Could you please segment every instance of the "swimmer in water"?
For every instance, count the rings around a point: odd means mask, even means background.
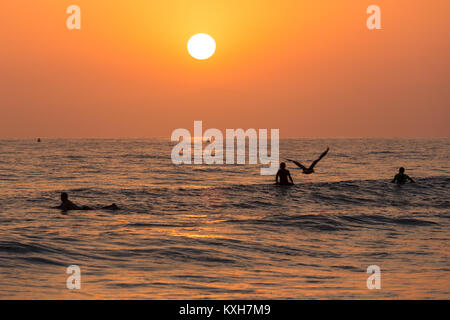
[[[319,157],[318,159],[314,160],[310,166],[308,168],[304,166],[300,163],[296,161],[289,159],[287,159],[287,160],[292,162],[298,166],[303,172],[303,174],[310,174],[314,173],[314,168],[321,159],[328,153],[329,149],[328,147]]]
[[[400,185],[404,184],[408,181],[412,182],[410,183],[415,183],[415,181],[406,174],[404,173],[405,171],[406,170],[402,167],[399,168],[399,173],[395,175],[394,179],[390,182],[395,183],[396,183]]]
[[[66,192],[62,192],[61,195],[61,204],[54,208],[61,209],[64,211],[73,210],[94,210],[94,209],[88,206],[78,206],[68,199],[68,195]],[[101,208],[101,209],[112,210],[119,210],[119,209],[115,203],[112,204]]]
[[[277,173],[276,176],[276,184],[279,185],[293,185],[294,183],[289,171],[286,169],[286,165],[283,161],[281,164],[280,162],[280,168]],[[288,180],[289,177],[290,183]]]

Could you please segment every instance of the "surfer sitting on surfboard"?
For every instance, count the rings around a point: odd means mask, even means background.
[[[400,184],[405,184],[408,180],[412,183],[416,182],[406,174],[404,173],[405,171],[406,170],[402,167],[399,168],[399,173],[395,175],[394,179],[390,182]]]
[[[283,161],[281,164],[280,162],[280,168],[277,173],[276,176],[276,184],[281,185],[293,185],[294,183],[289,171],[286,169],[286,165]],[[288,180],[289,177],[290,183]]]

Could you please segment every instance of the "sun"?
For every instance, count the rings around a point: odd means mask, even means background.
[[[198,33],[190,38],[187,44],[187,48],[190,55],[194,58],[200,60],[204,60],[210,58],[214,53],[216,49],[216,44],[214,39],[210,35],[202,33]]]

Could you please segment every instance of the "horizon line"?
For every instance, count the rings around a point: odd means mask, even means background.
[[[288,136],[284,137],[280,137],[280,141],[282,139],[446,139],[450,138],[450,136],[333,136]],[[34,137],[0,137],[0,140],[27,140],[46,139],[50,140],[61,139],[165,139],[170,140],[170,137],[164,136],[121,136],[113,137],[115,136],[103,137],[88,136],[84,137],[83,136],[67,137],[55,137],[38,136]],[[196,136],[191,138],[197,138]]]

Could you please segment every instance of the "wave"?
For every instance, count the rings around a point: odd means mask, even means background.
[[[395,207],[408,207],[445,209],[450,207],[448,185],[449,177],[429,177],[416,180],[417,184],[412,184],[400,186],[392,184],[387,180],[359,180],[332,182],[311,182],[299,183],[293,186],[287,187],[270,184],[231,184],[223,186],[207,186],[200,188],[196,186],[186,186],[155,192],[159,199],[163,199],[168,193],[174,196],[183,198],[190,197],[201,197],[208,200],[223,199],[220,207],[226,207],[248,209],[276,207],[280,205],[279,197],[288,197],[283,203],[299,202],[297,206],[308,205],[318,205],[333,206],[337,208],[343,207],[359,207],[363,206],[384,208]]]
[[[58,252],[58,250],[45,246],[41,244],[28,244],[12,241],[0,241],[0,252],[7,252],[24,254],[31,253],[38,253],[47,254],[54,253]]]
[[[396,208],[406,208],[408,212],[424,214],[428,212],[447,216],[450,205],[450,192],[448,188],[450,177],[446,176],[416,178],[416,183],[400,186],[392,184],[387,180],[354,180],[330,182],[304,182],[288,187],[282,187],[271,184],[228,184],[212,186],[187,185],[181,180],[172,186],[160,185],[141,186],[137,188],[125,188],[112,186],[96,187],[79,187],[70,189],[40,192],[36,192],[34,196],[24,201],[21,194],[4,195],[0,205],[18,208],[28,206],[48,209],[59,201],[59,192],[67,191],[75,203],[97,207],[114,202],[124,209],[113,214],[147,213],[154,214],[165,212],[169,214],[193,210],[202,210],[210,214],[217,214],[221,212],[278,212],[282,210],[292,213],[306,213],[327,212],[345,214],[352,211],[356,217],[358,212],[366,213],[369,209],[372,214],[383,212],[389,213]],[[408,224],[407,220],[398,223]]]
[[[281,227],[286,228],[294,228],[307,230],[315,232],[327,232],[348,231],[356,229],[367,228],[376,229],[378,225],[384,229],[392,227],[415,227],[438,226],[439,224],[429,220],[406,217],[391,217],[379,215],[364,214],[355,216],[338,214],[312,214],[292,215],[287,214],[283,215],[275,215],[260,219],[230,219],[225,222],[232,224],[239,224],[245,226],[254,226],[260,229],[266,227],[273,229],[277,229]]]
[[[152,154],[145,154],[133,153],[129,153],[127,154],[123,154],[119,156],[119,158],[128,159],[155,159],[166,160],[170,160],[170,156],[166,155]]]

